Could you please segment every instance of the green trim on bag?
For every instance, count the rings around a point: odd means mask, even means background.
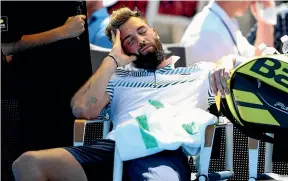
[[[158,147],[158,144],[154,136],[153,136],[148,133],[149,129],[149,126],[147,122],[147,116],[145,115],[141,115],[137,117],[136,116],[136,120],[139,126],[141,135],[144,143],[146,147],[146,149],[149,149]]]

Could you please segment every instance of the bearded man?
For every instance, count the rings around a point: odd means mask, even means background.
[[[210,104],[214,103],[213,95],[218,91],[223,95],[229,92],[225,83],[231,69],[237,64],[234,58],[225,58],[225,61],[219,61],[217,65],[211,62],[201,62],[189,67],[174,68],[173,64],[177,61],[177,57],[165,58],[159,37],[153,28],[149,27],[139,11],[132,11],[126,7],[113,12],[106,30],[106,35],[113,44],[113,48],[94,75],[79,90],[72,99],[71,106],[76,117],[82,119],[95,119],[108,113],[115,129],[118,125],[130,119],[129,112],[139,108],[149,99],[156,99],[174,105],[185,103],[204,110],[208,109]],[[58,148],[46,150],[26,152],[14,162],[13,169],[16,180],[21,181],[50,181],[63,180],[67,181],[112,180],[115,143],[109,134],[106,139],[98,140],[92,145]],[[124,162],[124,180],[141,181],[186,181],[190,180],[190,173],[187,156],[183,153],[182,149],[172,150],[166,150],[153,155]],[[127,70],[119,68],[129,64],[137,68],[132,70]]]

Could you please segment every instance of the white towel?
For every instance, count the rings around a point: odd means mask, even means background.
[[[198,154],[204,146],[205,138],[205,131],[207,126],[215,124],[217,120],[215,116],[201,109],[189,107],[189,105],[173,106],[168,105],[156,100],[148,100],[146,105],[134,111],[129,113],[133,117],[129,120],[117,126],[110,134],[115,139],[119,152],[122,161],[134,159],[147,156],[166,150],[175,150],[182,146],[184,152],[190,156]]]

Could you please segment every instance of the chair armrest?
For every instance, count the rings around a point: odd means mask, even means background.
[[[102,120],[98,119],[100,120],[95,119],[97,120],[90,120],[80,119],[76,119],[74,123],[74,146],[78,146],[83,145],[84,141],[85,130],[86,124],[98,123],[108,121],[110,121],[105,119]]]
[[[233,128],[233,124],[225,117],[220,116],[218,119],[218,123],[215,124],[216,128],[220,128],[224,127],[226,128],[225,135],[225,164],[226,170],[232,171],[233,169]]]
[[[218,119],[218,123],[215,124],[215,125],[217,128],[222,127],[232,126],[233,124],[225,117],[219,117]]]

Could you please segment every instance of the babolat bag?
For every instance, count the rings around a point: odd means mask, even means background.
[[[231,74],[231,78],[228,82],[228,87],[230,90],[231,94],[227,95],[225,99],[221,99],[217,106],[225,117],[227,117],[238,129],[249,137],[267,142],[273,143],[276,141],[265,133],[288,132],[288,56],[282,55],[264,55],[266,56],[256,57],[238,66]]]

